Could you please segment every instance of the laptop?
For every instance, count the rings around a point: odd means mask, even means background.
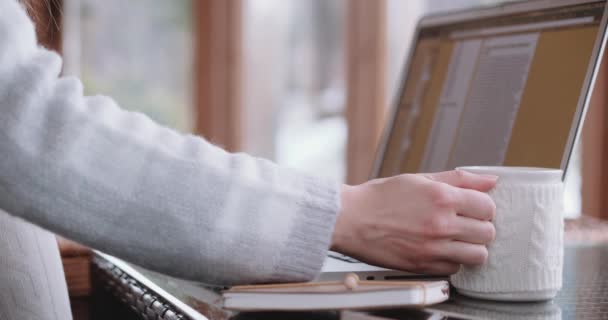
[[[558,168],[567,171],[575,141],[579,135],[606,42],[607,1],[571,0],[536,0],[515,2],[464,11],[424,16],[419,22],[407,63],[376,158],[371,178],[387,177],[405,173],[446,171],[460,166],[479,165],[499,165]],[[371,266],[331,251],[325,263],[319,280],[338,280],[351,271],[357,273],[361,279],[386,280],[410,278],[417,275]]]

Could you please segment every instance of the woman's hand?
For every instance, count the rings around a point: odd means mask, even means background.
[[[368,263],[389,268],[425,274],[451,274],[457,272],[460,265],[479,265],[484,263],[488,254],[485,245],[495,239],[495,229],[491,221],[494,217],[496,208],[492,199],[485,193],[495,186],[497,177],[477,175],[463,171],[449,171],[432,174],[405,174],[390,178],[378,179],[356,186],[343,186],[341,198],[342,208],[337,221],[332,240],[332,250],[346,254]]]

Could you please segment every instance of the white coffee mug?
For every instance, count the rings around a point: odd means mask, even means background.
[[[462,295],[485,299],[513,301],[532,301],[547,300],[555,297],[562,285],[563,251],[563,192],[562,171],[555,169],[520,167],[462,167],[457,169],[479,174],[495,175],[499,177],[495,188],[488,193],[496,203],[496,216],[493,222],[496,229],[496,240],[488,245],[488,260],[484,265],[474,267],[462,266],[459,272],[450,277],[453,285]]]

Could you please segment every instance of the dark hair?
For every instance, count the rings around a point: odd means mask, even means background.
[[[55,18],[54,14],[57,9],[60,9],[60,4],[58,0],[18,0],[23,5],[30,16],[34,22],[38,22],[42,18],[42,14],[48,16],[51,18]]]
[[[19,0],[19,1],[24,7],[31,18],[33,21],[37,20],[38,14],[37,10],[36,9],[36,4],[40,1],[32,0]]]
[[[45,47],[57,50],[59,47],[60,40],[61,20],[62,13],[61,6],[61,0],[19,0],[26,10],[36,26],[36,31],[40,44],[44,45]]]

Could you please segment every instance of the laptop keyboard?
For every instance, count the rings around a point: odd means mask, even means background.
[[[337,259],[345,262],[352,263],[361,263],[361,262],[353,258],[343,254],[331,251],[329,251],[328,254],[329,257]]]

